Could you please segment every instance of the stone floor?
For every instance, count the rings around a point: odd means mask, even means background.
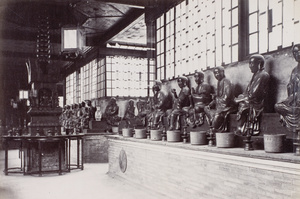
[[[158,199],[164,197],[136,187],[111,177],[107,175],[108,167],[108,163],[100,164],[84,164],[84,170],[73,170],[69,173],[66,173],[62,175],[52,174],[47,174],[40,177],[29,175],[24,176],[21,174],[10,174],[6,176],[2,171],[4,170],[4,151],[0,150],[0,198],[3,199],[78,199],[92,199],[96,198],[107,199],[131,199],[135,198],[150,199]],[[18,166],[19,162],[18,154],[18,150],[9,150],[9,167],[14,166]]]

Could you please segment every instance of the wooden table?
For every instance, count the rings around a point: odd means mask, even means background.
[[[4,172],[6,176],[9,173],[14,173],[33,174],[37,174],[40,176],[45,173],[52,173],[57,172],[60,176],[64,172],[70,172],[71,169],[79,169],[83,170],[84,166],[83,154],[84,144],[84,134],[75,134],[71,135],[45,136],[29,136],[25,135],[21,136],[3,136],[3,143],[5,151],[5,167]],[[43,165],[42,163],[44,150],[47,145],[52,144],[56,147],[58,144],[58,169],[51,170],[43,169]],[[10,147],[9,146],[11,142],[15,142],[19,144],[20,167],[9,167],[8,151]],[[77,151],[76,155],[77,163],[72,165],[71,160],[71,146],[72,140],[77,140]],[[38,161],[38,170],[32,170],[33,163],[36,164],[35,160],[32,155],[37,145]],[[62,165],[66,165],[66,169],[62,168]],[[65,160],[65,164],[63,164],[63,160]],[[81,147],[81,153],[79,152]]]

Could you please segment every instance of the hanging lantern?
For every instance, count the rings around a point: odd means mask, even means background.
[[[62,30],[62,35],[61,33],[62,39],[61,53],[65,59],[66,58],[74,59],[82,57],[85,44],[85,38],[84,29],[80,27],[63,27]]]

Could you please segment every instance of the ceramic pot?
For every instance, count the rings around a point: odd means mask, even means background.
[[[135,134],[135,138],[138,139],[143,139],[147,138],[146,129],[136,129],[134,130]]]
[[[190,134],[190,143],[193,145],[206,145],[207,143],[207,138],[206,131],[191,131]]]
[[[156,141],[158,140],[162,140],[162,130],[150,130],[150,139]]]
[[[274,135],[268,134],[264,134],[264,148],[265,152],[270,153],[279,153],[284,152],[284,142],[286,138],[286,134],[280,134]]]
[[[123,137],[133,137],[133,129],[131,128],[124,128],[123,127],[122,132]]]
[[[216,146],[220,148],[229,148],[234,147],[235,141],[235,137],[234,133],[230,132],[225,132],[221,133],[216,133]]]
[[[112,132],[117,134],[119,131],[119,127],[117,126],[112,126]]]
[[[170,142],[179,142],[181,139],[181,135],[180,130],[174,130],[170,131],[167,131],[167,141]]]

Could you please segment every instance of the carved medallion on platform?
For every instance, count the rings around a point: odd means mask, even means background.
[[[119,163],[120,169],[124,174],[127,168],[127,157],[125,152],[123,149],[120,151],[119,158]]]

